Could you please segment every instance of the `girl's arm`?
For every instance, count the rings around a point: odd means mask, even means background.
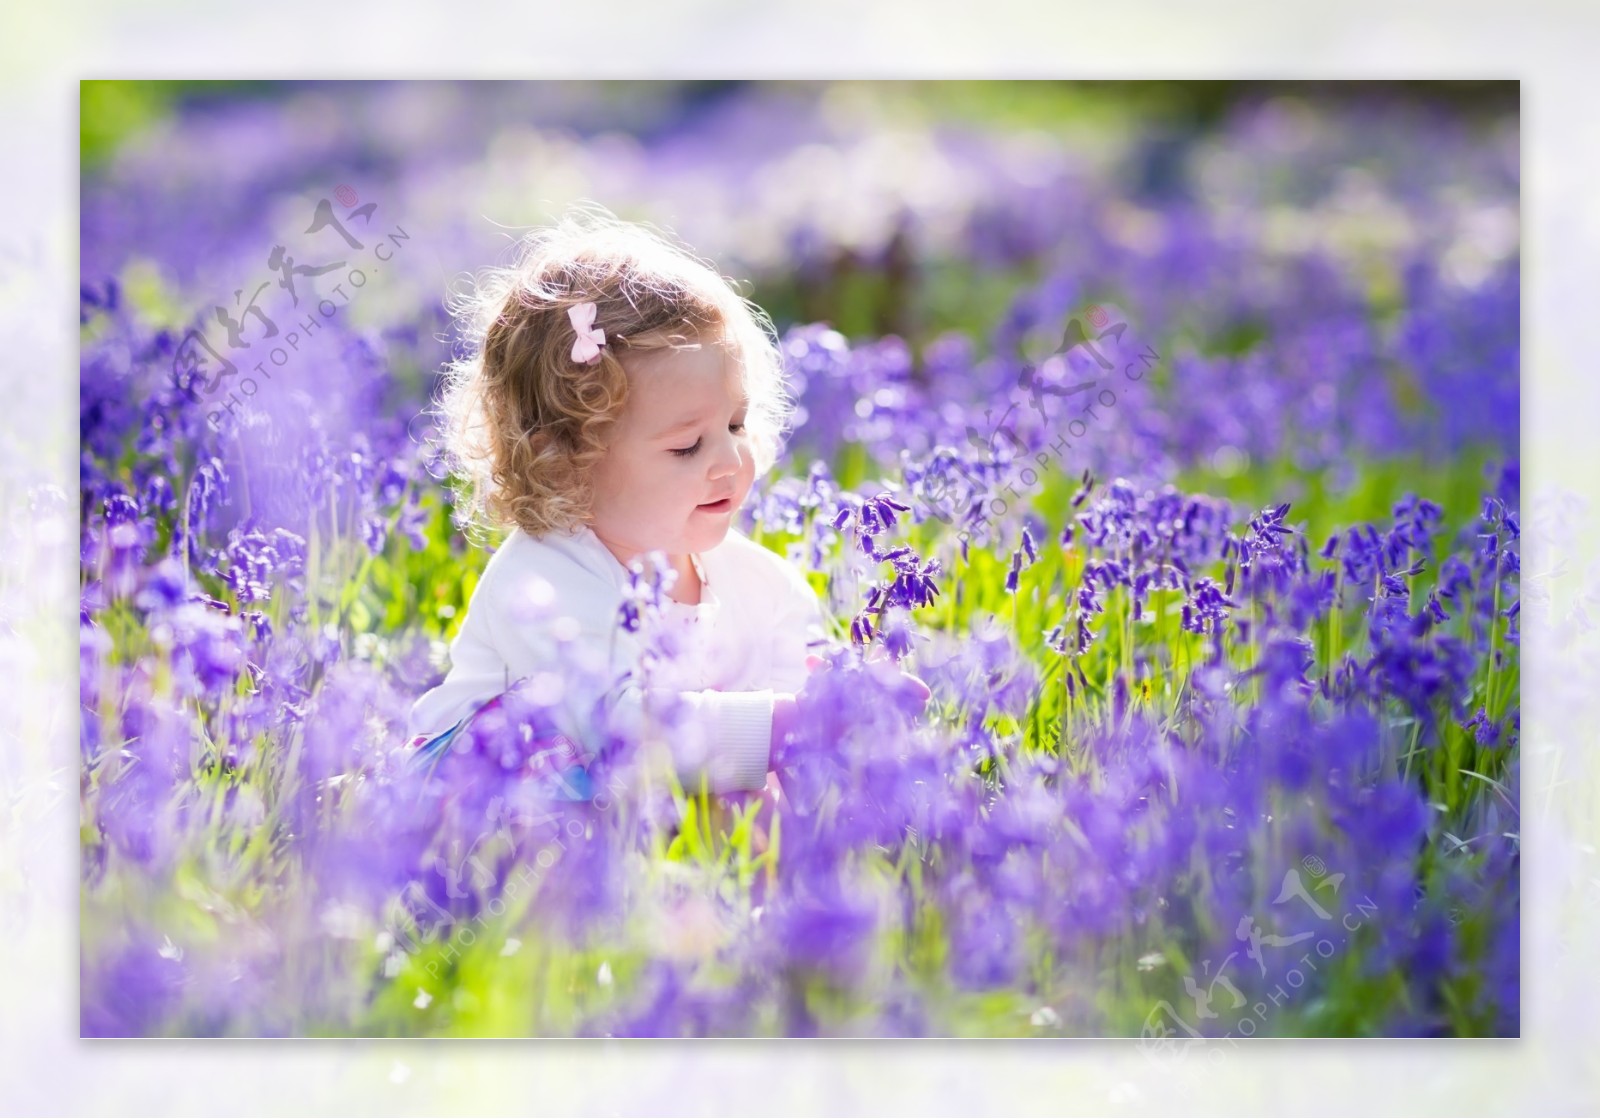
[[[801,690],[808,675],[807,656],[822,654],[830,643],[820,600],[799,569],[785,562],[783,566],[784,579],[777,593],[777,602],[770,623],[763,620],[757,624],[770,625],[772,646],[772,678],[769,684],[775,691],[792,694]]]

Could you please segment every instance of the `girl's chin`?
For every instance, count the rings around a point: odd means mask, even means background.
[[[686,536],[692,551],[706,551],[721,543],[726,537],[731,526],[731,517],[725,514],[720,515],[697,512],[692,515]]]

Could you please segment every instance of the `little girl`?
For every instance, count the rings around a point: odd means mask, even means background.
[[[774,750],[797,717],[796,695],[828,641],[818,598],[799,569],[731,527],[757,475],[772,468],[794,406],[785,393],[780,351],[768,318],[708,266],[646,227],[581,210],[525,238],[515,264],[490,271],[466,305],[471,356],[450,365],[442,403],[449,456],[467,482],[466,519],[512,530],[482,573],[450,651],[452,666],[445,680],[415,703],[410,727],[424,758],[438,759],[456,735],[517,682],[576,660],[603,665],[604,691],[590,699],[609,713],[638,714],[645,698],[639,671],[644,636],[620,623],[631,563],[660,551],[674,574],[660,620],[672,633],[678,651],[649,681],[686,705],[699,734],[699,756],[675,761],[685,788],[724,793],[767,788]],[[580,767],[586,747],[563,734],[555,739],[563,767]],[[905,676],[904,682],[924,699],[922,682]]]

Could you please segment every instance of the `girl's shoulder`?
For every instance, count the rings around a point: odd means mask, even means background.
[[[571,606],[577,600],[610,597],[620,593],[620,586],[605,561],[615,562],[599,543],[583,531],[534,536],[518,528],[512,531],[490,557],[473,596],[505,597],[527,593],[530,583],[547,582],[557,602]]]

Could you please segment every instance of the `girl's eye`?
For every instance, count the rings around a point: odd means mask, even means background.
[[[677,449],[671,449],[671,453],[679,457],[690,457],[697,453],[703,441],[698,439],[692,447]],[[745,429],[745,424],[742,422],[730,424],[730,431],[741,434]]]

